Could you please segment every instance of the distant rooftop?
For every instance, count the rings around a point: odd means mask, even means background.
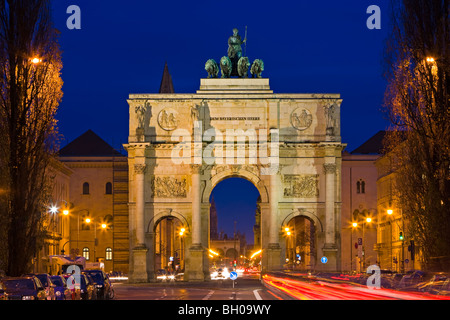
[[[112,147],[91,130],[89,130],[68,144],[60,150],[59,155],[61,157],[81,157],[85,156],[102,157],[109,157],[114,155],[119,156],[124,156]]]
[[[352,150],[351,154],[382,154],[383,152],[383,141],[386,134],[386,131],[380,131],[377,133],[364,143],[353,151]]]

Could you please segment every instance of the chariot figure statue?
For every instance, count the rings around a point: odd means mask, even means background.
[[[238,32],[239,32],[238,29],[234,28],[233,31],[233,35],[229,37],[228,42],[229,47],[228,48],[228,57],[233,60],[234,59],[238,60],[238,59],[242,57],[242,49],[241,45],[245,43],[246,43],[246,39],[242,40]]]

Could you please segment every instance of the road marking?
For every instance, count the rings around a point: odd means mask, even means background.
[[[209,291],[209,293],[201,300],[209,300],[212,295],[215,291],[211,290],[213,291]]]
[[[267,292],[268,292],[278,299],[280,300],[284,300],[283,299],[272,292],[273,291],[267,290]]]
[[[263,300],[259,294],[258,291],[261,289],[257,289],[253,290],[253,292],[255,296],[256,299],[259,300]]]

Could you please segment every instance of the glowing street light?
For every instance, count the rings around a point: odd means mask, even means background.
[[[39,57],[35,57],[31,59],[31,61],[33,64],[37,64],[42,62],[42,59],[38,58]]]
[[[355,229],[358,225],[358,223],[357,222],[353,222],[352,225]]]
[[[393,210],[392,209],[388,209],[387,212],[388,215],[392,215],[393,214]]]

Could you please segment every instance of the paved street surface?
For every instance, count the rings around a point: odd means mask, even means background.
[[[157,301],[168,300],[225,301],[244,301],[304,300],[450,300],[450,295],[432,295],[428,293],[381,288],[377,289],[368,288],[367,286],[348,282],[347,278],[335,279],[331,278],[305,277],[280,273],[278,274],[264,275],[262,284],[258,274],[250,275],[241,275],[235,282],[233,288],[233,281],[229,279],[225,280],[215,280],[197,283],[177,281],[162,282],[147,284],[129,284],[125,282],[114,283],[115,300],[153,300]]]
[[[214,280],[203,283],[171,282],[161,282],[149,284],[131,284],[118,282],[114,284],[115,296],[115,300],[204,300],[220,300],[224,301],[243,300],[279,300],[290,299],[290,297],[279,292],[269,290],[260,283],[259,275],[244,275],[235,281],[234,289],[232,280]]]

